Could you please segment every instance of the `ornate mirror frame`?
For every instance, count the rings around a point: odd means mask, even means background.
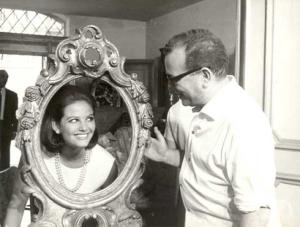
[[[74,36],[60,42],[52,59],[52,66],[42,71],[35,85],[27,88],[25,93],[24,102],[17,112],[19,127],[16,143],[22,151],[24,159],[24,164],[21,170],[22,179],[26,185],[24,191],[34,197],[39,211],[34,217],[30,226],[80,227],[86,219],[94,219],[100,227],[113,226],[142,226],[141,216],[135,209],[135,205],[130,202],[131,193],[143,182],[140,178],[143,172],[143,154],[150,137],[150,130],[153,116],[148,93],[145,87],[137,78],[136,74],[128,75],[123,68],[125,58],[121,58],[116,47],[106,39],[98,27],[90,25],[78,30]],[[80,194],[71,192],[59,185],[50,174],[43,161],[41,151],[40,137],[42,120],[49,102],[55,93],[64,85],[76,79],[85,77],[95,79],[100,78],[116,89],[124,101],[130,115],[132,128],[132,141],[130,154],[123,170],[112,184],[102,190],[87,194]]]

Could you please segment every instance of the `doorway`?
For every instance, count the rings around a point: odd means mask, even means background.
[[[25,90],[28,86],[33,86],[40,72],[43,67],[43,62],[45,61],[45,57],[40,56],[24,55],[2,54],[0,56],[0,69],[6,70],[9,76],[6,86],[9,89],[17,93],[18,97],[18,108],[22,103]],[[10,166],[16,166],[17,168],[20,159],[21,153],[19,149],[15,147],[15,140],[12,140],[10,148]],[[26,226],[30,223],[30,218],[29,203],[28,203],[25,210],[22,222],[21,227]]]
[[[4,54],[0,54],[0,68],[6,70],[9,76],[6,86],[9,89],[17,93],[18,97],[18,108],[22,103],[25,90],[28,86],[33,86],[42,68],[45,57],[40,56],[24,55]],[[21,153],[19,149],[15,148],[14,139],[11,144],[10,153],[10,166],[18,166],[19,161]]]

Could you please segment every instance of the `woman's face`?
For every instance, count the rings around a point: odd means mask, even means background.
[[[61,134],[64,140],[66,146],[70,148],[86,148],[88,145],[94,133],[95,129],[95,123],[94,112],[90,104],[85,101],[81,100],[82,101],[76,101],[66,106],[63,111],[63,116],[59,123],[55,122],[52,122],[53,129],[56,133]]]

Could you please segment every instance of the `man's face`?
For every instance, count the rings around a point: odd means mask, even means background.
[[[203,105],[203,98],[204,92],[202,88],[202,79],[200,75],[201,74],[201,70],[187,75],[179,80],[170,81],[171,86],[173,87],[176,93],[182,101],[183,105],[188,106],[194,106]],[[178,47],[171,52],[165,56],[165,62],[166,72],[170,78],[174,78],[179,75],[188,71],[186,67],[185,60],[186,60],[185,47]]]

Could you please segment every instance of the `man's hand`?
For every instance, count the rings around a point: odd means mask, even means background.
[[[167,143],[166,143],[165,139],[161,133],[157,128],[158,127],[154,127],[154,132],[156,136],[156,138],[151,138],[151,142],[150,147],[146,150],[145,155],[148,158],[154,161],[161,162],[163,162],[165,158],[166,153],[168,149]]]
[[[158,129],[157,127],[154,127],[154,132],[156,136],[156,138],[151,138],[151,143],[145,152],[145,156],[150,159],[154,161],[161,162],[163,162],[171,165],[178,166],[180,161],[179,151],[174,149],[169,149],[168,146],[164,137]]]

